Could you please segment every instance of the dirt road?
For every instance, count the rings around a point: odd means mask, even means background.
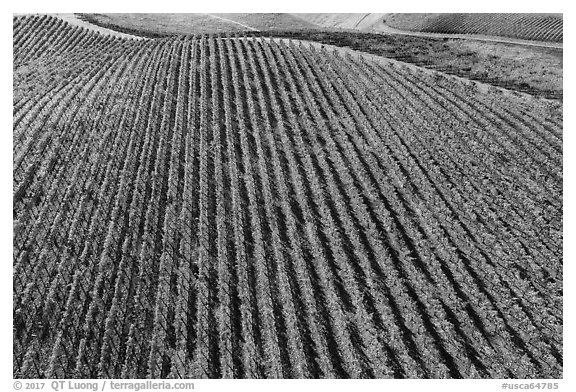
[[[372,28],[374,32],[385,34],[391,34],[412,36],[428,38],[440,38],[463,39],[490,42],[503,43],[530,46],[563,49],[563,43],[559,43],[535,41],[516,39],[512,38],[489,36],[466,34],[445,34],[437,33],[415,32],[396,29],[386,25],[383,23],[378,23],[377,27],[373,26]]]
[[[80,19],[76,14],[72,13],[53,13],[48,15],[55,16],[64,20],[72,25],[86,28],[90,30],[96,31],[102,34],[125,38],[136,39],[146,39],[146,38],[128,34],[98,26]],[[16,13],[15,12],[14,16],[19,16],[30,15],[32,14]]]

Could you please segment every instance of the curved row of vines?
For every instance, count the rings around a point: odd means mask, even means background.
[[[395,65],[382,65],[281,40],[199,36],[136,41],[102,36],[49,17],[14,17],[13,200],[14,228],[13,375],[18,378],[221,378],[371,378],[375,377],[562,378],[562,107],[542,100],[486,94],[447,76]]]
[[[445,14],[391,14],[385,19],[385,24],[399,29],[432,33],[451,34],[475,34],[506,37],[519,39],[549,42],[563,42],[563,19],[562,14],[498,13],[447,13]]]

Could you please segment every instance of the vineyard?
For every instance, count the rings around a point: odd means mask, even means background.
[[[136,40],[101,35],[48,16],[21,16],[13,18],[13,374],[15,378],[563,378],[562,315],[562,103],[510,93],[390,60],[380,62],[295,41],[236,35],[195,35]]]
[[[210,34],[222,32],[261,31],[275,31],[314,30],[316,26],[302,19],[290,14],[256,13],[210,14],[171,14],[167,13],[155,14],[144,14],[140,13],[134,14],[111,13],[109,14],[77,14],[80,18],[93,24],[114,30],[144,37],[157,38],[173,35],[200,34]]]
[[[454,34],[475,34],[506,37],[519,39],[552,42],[563,42],[563,21],[562,14],[513,14],[509,13],[503,14],[489,13],[483,14],[479,13],[469,14],[446,13],[448,14],[390,14],[385,17],[385,24],[399,29],[431,33]]]

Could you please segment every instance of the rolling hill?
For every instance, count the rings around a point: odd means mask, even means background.
[[[562,318],[562,103],[507,92],[387,59],[372,61],[366,57],[284,39],[257,38],[239,34],[182,36],[137,40],[102,35],[49,16],[22,16],[13,18],[13,220],[13,375],[21,378],[563,378]]]
[[[563,42],[563,19],[562,14],[517,14],[512,13],[504,14],[492,13],[484,14],[480,13],[470,14],[448,13],[444,14],[387,14],[383,23],[397,29],[433,33],[458,34],[473,34],[514,38],[529,40],[555,42]]]
[[[301,13],[297,13],[292,15],[294,15],[315,25],[330,28],[348,29],[367,30],[371,30],[374,25],[381,22],[382,18],[387,14],[379,13]]]
[[[274,31],[314,30],[319,27],[291,14],[281,13],[233,13],[229,14],[169,13],[156,14],[138,13],[110,13],[106,14],[80,14],[81,18],[95,25],[105,27],[110,29],[147,37],[159,37],[173,35],[202,34],[211,34],[231,32]]]

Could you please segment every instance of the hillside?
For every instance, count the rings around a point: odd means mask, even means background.
[[[207,34],[264,30],[269,31],[316,29],[315,25],[290,14],[274,13],[243,13],[215,14],[181,13],[177,14],[163,13],[159,14],[137,13],[109,13],[107,14],[80,14],[81,17],[92,24],[132,34],[150,37],[172,35]]]
[[[366,58],[279,39],[202,35],[140,40],[104,36],[48,16],[14,17],[13,186],[13,375],[22,378],[563,378],[562,238],[562,104],[506,92],[390,60],[371,61]]]
[[[315,25],[324,27],[346,29],[371,30],[373,25],[377,24],[386,14],[372,13],[295,13],[293,15]]]
[[[563,99],[563,57],[562,44],[525,41],[518,45],[513,39],[472,35],[466,35],[464,40],[453,34],[449,40],[431,33],[423,33],[395,30],[383,24],[384,14],[245,14],[53,14],[73,24],[106,34],[135,38],[159,38],[177,35],[244,33],[261,36],[290,38],[315,42],[353,49],[414,64],[469,79],[512,90],[550,99]]]
[[[485,14],[480,13],[470,14],[446,13],[448,14],[387,14],[384,18],[384,24],[402,30],[436,33],[457,34],[476,34],[488,36],[497,36],[530,40],[554,42],[563,42],[563,19],[562,14],[520,14],[516,13],[502,14],[493,13]]]
[[[319,27],[376,32],[391,34],[400,34],[404,32],[415,32],[436,34],[459,35],[470,37],[497,37],[530,41],[561,43],[563,39],[563,14],[494,13],[395,13],[303,13],[293,15]]]
[[[472,80],[518,92],[528,93],[534,96],[563,100],[563,48],[548,48],[496,42],[486,42],[469,39],[448,39],[423,37],[400,34],[384,34],[345,30],[328,31],[317,30],[315,31],[302,31],[280,32],[273,34],[277,36],[323,44],[331,47],[336,46],[340,52],[350,49],[380,57],[388,58]]]

